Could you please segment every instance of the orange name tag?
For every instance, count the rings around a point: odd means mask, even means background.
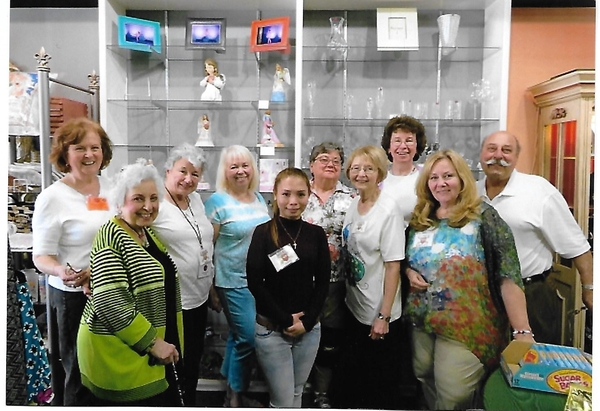
[[[109,210],[108,202],[107,202],[106,198],[100,197],[87,196],[87,209],[90,210],[99,210],[104,211]]]

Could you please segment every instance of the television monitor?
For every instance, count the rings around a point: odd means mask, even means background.
[[[271,51],[280,51],[284,53],[290,53],[289,34],[289,29],[290,19],[288,15],[284,17],[282,17],[253,21],[251,26],[250,49],[252,52]]]
[[[123,48],[147,52],[153,52],[161,53],[161,34],[159,22],[135,18],[127,16],[120,15],[117,22],[118,26],[118,45]]]
[[[225,51],[226,35],[226,19],[200,19],[190,18],[187,23],[186,30],[186,49],[211,49],[219,51]]]

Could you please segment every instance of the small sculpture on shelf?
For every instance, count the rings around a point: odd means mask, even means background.
[[[287,101],[287,88],[291,83],[290,73],[288,68],[283,68],[280,64],[276,64],[275,69],[274,80],[271,97],[271,101],[276,102],[283,102]]]
[[[270,110],[266,110],[263,116],[263,121],[262,136],[260,144],[264,146],[275,146],[279,147],[283,146],[279,140],[274,129],[274,122],[272,119]]]
[[[207,114],[203,114],[201,118],[199,119],[198,124],[198,138],[196,142],[195,146],[202,147],[202,146],[209,147],[213,147],[214,144],[211,138],[210,127],[210,122]]]
[[[211,58],[207,58],[204,63],[205,67],[205,78],[200,82],[200,86],[205,87],[205,89],[201,96],[201,101],[222,101],[221,90],[224,86],[226,82],[225,75],[219,73],[217,62]]]

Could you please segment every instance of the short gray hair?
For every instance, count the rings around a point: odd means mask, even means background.
[[[168,157],[165,163],[165,170],[169,170],[173,168],[174,164],[180,159],[184,159],[190,162],[195,168],[200,168],[203,172],[206,162],[206,158],[202,149],[194,146],[188,143],[184,143],[178,146],[177,146],[170,152]]]
[[[138,185],[142,182],[148,180],[152,180],[156,183],[160,201],[164,195],[164,186],[163,181],[154,165],[149,161],[143,158],[138,158],[135,163],[126,165],[113,178],[113,185],[109,197],[109,203],[118,210],[123,206],[127,192]]]
[[[217,171],[216,184],[216,191],[228,191],[228,185],[226,177],[226,168],[228,163],[233,159],[238,158],[242,158],[248,162],[253,170],[253,175],[249,185],[249,190],[253,192],[257,190],[259,185],[259,179],[260,177],[255,157],[252,154],[247,147],[240,145],[233,145],[226,147],[222,150]]]

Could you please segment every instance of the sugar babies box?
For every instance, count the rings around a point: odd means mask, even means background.
[[[512,341],[502,353],[501,358],[501,366],[504,374],[510,386],[515,387],[568,395],[570,383],[575,383],[592,388],[592,357],[576,348],[556,345],[518,341]]]

